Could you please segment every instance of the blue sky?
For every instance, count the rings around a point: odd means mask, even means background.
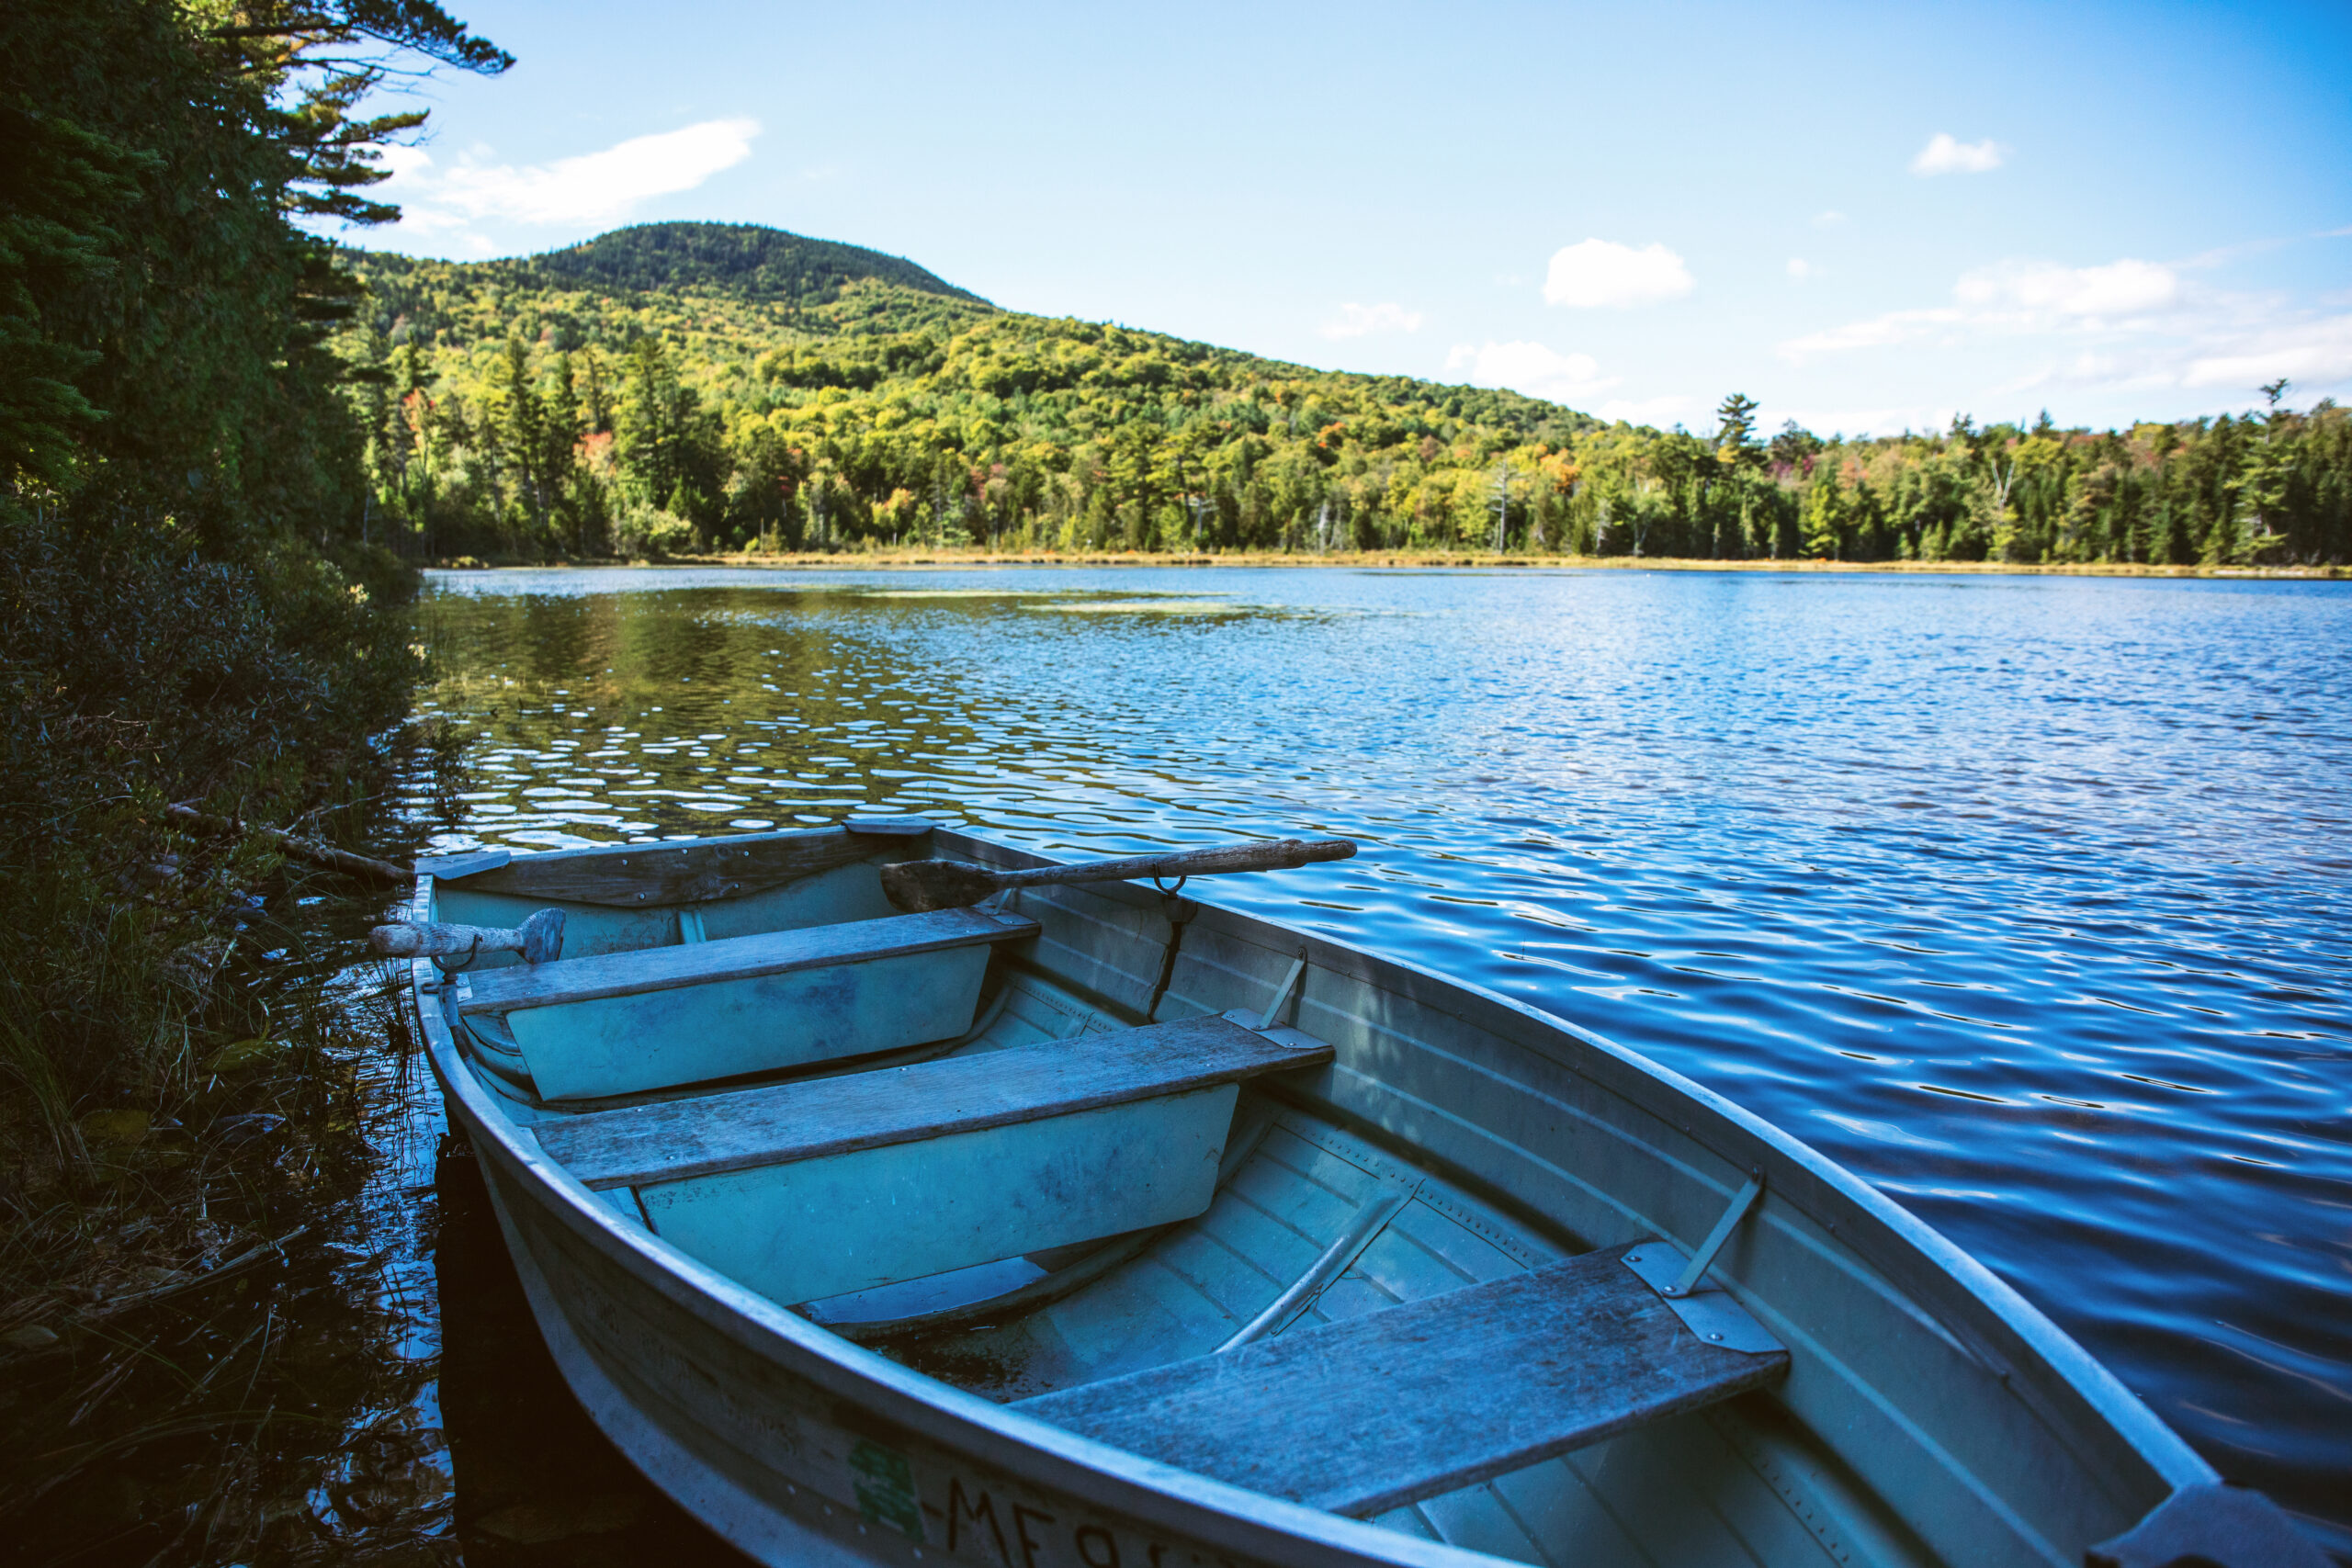
[[[359,243],[465,258],[548,250],[628,222],[681,218],[763,223],[899,254],[1010,309],[1125,322],[1317,366],[1509,386],[1608,416],[1704,429],[1725,392],[1756,396],[1768,427],[1792,417],[1826,434],[1940,426],[1954,413],[2105,424],[2248,408],[2261,381],[2288,375],[2295,407],[2352,388],[2352,6],[1600,6],[1013,7],[453,0],[449,7],[520,60],[503,79],[437,76],[420,89],[434,121],[383,191],[411,216]]]

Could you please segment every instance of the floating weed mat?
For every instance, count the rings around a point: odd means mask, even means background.
[[[1074,592],[1067,589],[1025,590],[1004,587],[985,588],[881,590],[872,589],[863,591],[858,596],[866,598],[896,600],[1027,599],[1051,598]]]
[[[1076,614],[1114,614],[1172,615],[1184,616],[1242,614],[1249,607],[1225,601],[1205,601],[1187,599],[1127,599],[1118,600],[1036,604],[1021,606],[1028,610]]]
[[[263,887],[209,981],[240,1027],[187,1055],[188,1082],[162,1110],[133,1104],[86,1111],[73,1124],[85,1153],[78,1174],[7,1193],[17,1221],[0,1239],[0,1533],[15,1563],[456,1562],[450,1464],[432,1393],[439,1350],[427,1230],[438,1114],[392,971],[362,956],[361,939],[382,905],[331,877],[286,870]]]

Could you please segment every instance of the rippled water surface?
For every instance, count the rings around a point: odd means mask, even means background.
[[[433,702],[473,735],[477,785],[443,845],[551,846],[828,822],[856,807],[922,812],[1052,851],[1107,852],[1282,830],[1347,833],[1365,846],[1356,861],[1194,890],[1467,977],[1633,1045],[1789,1129],[1887,1191],[2021,1288],[2233,1479],[2269,1489],[2340,1551],[2352,1551],[2352,590],[2328,584],[1923,576],[1135,570],[795,574],[718,570],[442,575],[419,616],[440,674]]]

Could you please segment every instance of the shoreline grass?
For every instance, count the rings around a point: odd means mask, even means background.
[[[868,550],[791,553],[745,552],[668,556],[662,558],[501,558],[486,562],[469,556],[430,563],[431,570],[473,570],[743,568],[787,570],[859,570],[955,568],[1086,567],[1278,568],[1371,570],[1596,570],[1863,574],[2038,576],[2302,581],[2352,581],[2352,565],[2253,566],[2206,563],[2191,564],[1969,562],[1946,560],[1850,562],[1822,559],[1712,559],[1701,558],[1528,555],[1407,550],[1308,554],[1268,552],[1008,551],[952,547],[886,547]]]

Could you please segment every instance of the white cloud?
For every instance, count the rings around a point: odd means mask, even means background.
[[[1425,319],[1420,312],[1408,310],[1396,302],[1388,301],[1367,306],[1346,301],[1339,306],[1340,316],[1320,328],[1322,336],[1331,339],[1355,338],[1375,333],[1417,332]]]
[[[1646,399],[1610,400],[1594,411],[1600,419],[1613,422],[1622,420],[1631,423],[1662,426],[1690,417],[1703,407],[1702,400],[1687,394],[1668,394]]]
[[[2052,265],[2012,263],[1963,274],[1954,291],[1962,304],[1987,309],[2007,308],[2035,314],[2095,321],[2145,314],[2168,308],[2178,300],[2181,291],[2178,275],[2162,265],[2127,258],[2105,265],[2074,269]]]
[[[2164,265],[2127,258],[2105,265],[2074,268],[2045,263],[2012,262],[1964,273],[1954,286],[1954,306],[1898,310],[1792,338],[1779,344],[1781,357],[1796,364],[1822,355],[1941,337],[1950,343],[1976,333],[2084,333],[2119,328],[2143,330],[2161,328],[2182,312],[2186,299],[2179,274]]]
[[[595,224],[617,220],[649,199],[690,189],[747,157],[761,125],[752,118],[709,120],[675,130],[627,140],[602,151],[536,165],[489,164],[472,151],[443,172],[421,148],[391,149],[385,160],[395,171],[383,194],[405,206],[404,227],[422,234],[460,229],[485,220],[533,225]]]
[[[411,176],[432,166],[433,160],[424,148],[412,144],[391,143],[379,148],[376,163],[393,178]]]
[[[1989,139],[1974,143],[1962,143],[1947,132],[1937,132],[1909,164],[1912,174],[1924,176],[1952,173],[1985,173],[2000,167],[2009,149]]]
[[[2192,359],[2181,375],[2181,384],[2191,388],[2220,387],[2255,388],[2284,375],[2301,388],[2318,389],[2352,379],[2352,314],[2250,334],[2248,340]]]
[[[1890,312],[1872,318],[1783,341],[1777,349],[1781,357],[1796,365],[1820,355],[1918,340],[1939,328],[1960,324],[1963,314],[1955,309],[1940,308]]]
[[[1543,293],[1547,303],[1577,308],[1625,308],[1658,303],[1691,293],[1695,284],[1681,257],[1658,243],[1637,248],[1594,238],[1558,250],[1551,259]]]
[[[1786,273],[1791,279],[1801,282],[1813,276],[1815,269],[1811,263],[1803,258],[1792,257],[1786,262]]]
[[[1543,344],[1527,341],[1489,342],[1483,345],[1457,344],[1449,352],[1445,368],[1450,373],[1466,373],[1465,379],[1474,384],[1505,388],[1556,402],[1588,400],[1619,384],[1617,378],[1601,376],[1598,362],[1586,354],[1561,354]]]
[[[2306,401],[2352,386],[2352,314],[2259,324],[2235,324],[2183,341],[2130,341],[2062,355],[1996,390],[2044,394],[2056,390],[2141,395],[2182,390],[2220,392],[2213,408],[2250,405],[2261,385],[2282,376],[2295,383],[2297,401]]]
[[[1846,214],[1835,209],[1828,209],[1816,214],[1812,220],[1815,227],[1826,229],[1839,226],[1849,221]]]
[[[2090,391],[2111,395],[2131,394],[2139,401],[2147,394],[2177,389],[2181,386],[2181,352],[2177,345],[2126,345],[2105,349],[2086,349],[2046,361],[2040,367],[1992,389],[1996,395],[2030,394],[2042,400],[2061,391]]]
[[[2342,302],[2322,299],[2301,306],[2276,293],[2229,293],[2198,283],[2178,265],[2126,258],[2084,268],[2017,261],[1966,272],[1954,283],[1953,304],[1892,311],[1792,338],[1778,344],[1779,355],[1792,363],[1897,344],[1951,351],[2000,340],[2043,347],[2040,367],[1989,390],[2007,395],[2062,389],[2133,395],[2210,389],[2251,396],[2258,385],[2284,375],[2314,398],[2352,386],[2352,316]]]
[[[1909,430],[1928,431],[1948,429],[1954,413],[1952,409],[1914,405],[1910,406],[1812,407],[1789,410],[1783,417],[1798,423],[1803,428],[1823,435],[1840,434],[1851,436],[1891,435]]]

